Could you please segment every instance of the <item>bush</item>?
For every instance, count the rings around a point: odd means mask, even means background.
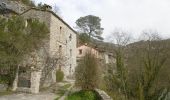
[[[101,96],[95,91],[87,91],[81,90],[81,91],[73,93],[74,94],[67,95],[69,96],[65,99],[68,100],[102,100]]]
[[[61,82],[63,80],[64,76],[64,75],[63,71],[59,70],[57,70],[56,73],[56,80],[57,82]]]
[[[98,83],[99,77],[99,71],[98,64],[97,60],[94,55],[89,52],[89,53],[86,54],[81,60],[75,70],[76,86],[81,87],[81,89],[86,90],[94,90],[94,88],[96,88]]]

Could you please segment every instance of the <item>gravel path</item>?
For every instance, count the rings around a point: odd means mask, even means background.
[[[53,86],[55,87],[52,87],[48,88],[48,90],[41,92],[37,94],[34,94],[20,93],[10,95],[0,96],[0,100],[53,100],[57,98],[57,97],[61,97],[58,95],[53,93],[52,91],[55,89],[57,89],[62,86],[69,83],[72,84],[75,82],[71,80],[65,83],[62,83],[62,82],[55,85]],[[66,96],[67,93],[66,92],[64,96]],[[60,100],[62,100],[61,98]]]
[[[19,94],[16,94],[8,95],[0,97],[0,100],[54,100],[57,96],[55,94],[51,93],[47,93],[33,94],[28,94],[23,93]]]

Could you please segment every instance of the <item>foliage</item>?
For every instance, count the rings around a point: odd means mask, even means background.
[[[56,91],[55,90],[55,94],[57,94],[57,96],[60,96],[58,97],[54,100],[58,100],[69,90],[67,89],[71,87],[71,84],[65,84],[64,86],[58,87]]]
[[[14,93],[11,91],[3,91],[5,92],[0,92],[0,96],[11,95]]]
[[[80,33],[84,33],[88,34],[89,38],[96,38],[100,40],[102,40],[101,33],[102,35],[103,29],[102,27],[101,29],[101,22],[100,24],[101,19],[99,17],[92,15],[87,15],[89,16],[80,17],[76,22],[76,24],[78,28]]]
[[[37,20],[32,20],[30,19],[27,23],[27,27],[25,23],[27,21],[25,20],[21,17],[12,17],[12,18],[7,20],[2,18],[0,18],[0,21],[3,23],[0,23],[0,70],[3,71],[2,75],[6,75],[8,78],[7,84],[10,86],[12,85],[13,81],[15,78],[16,71],[19,65],[20,66],[21,66],[21,62],[24,61],[25,56],[38,49],[42,46],[43,42],[43,41],[47,36],[48,30],[45,24],[43,23],[41,23]]]
[[[102,100],[102,99],[97,92],[93,91],[85,91],[81,90],[83,91],[76,92],[72,94],[68,95],[69,96],[65,99],[68,100]]]
[[[121,31],[117,31],[113,33],[114,39],[115,43],[116,41],[117,47],[114,49],[114,53],[116,61],[116,71],[112,70],[114,69],[109,69],[108,74],[108,76],[106,76],[106,80],[108,88],[110,88],[110,92],[111,91],[119,90],[119,95],[122,94],[124,94],[126,100],[127,99],[129,98],[129,91],[127,79],[127,67],[125,63],[125,55],[126,57],[125,53],[126,49],[125,47],[128,43],[130,41],[130,37],[125,32]]]
[[[80,43],[79,41],[80,44],[89,43],[90,41],[90,39],[88,35],[89,34],[83,33],[82,32],[79,36]]]
[[[75,70],[76,85],[81,87],[84,90],[92,90],[97,87],[98,80],[99,74],[99,70],[97,60],[95,57],[95,55],[94,55],[89,52],[89,53],[86,54],[81,60]]]
[[[106,83],[108,87],[109,92],[115,93],[117,91],[118,95],[123,95],[125,96],[124,100],[157,100],[159,99],[164,100],[167,95],[169,91],[169,85],[163,85],[161,81],[159,80],[163,78],[164,77],[160,77],[160,73],[164,67],[164,65],[168,58],[169,57],[167,53],[168,49],[166,43],[161,41],[159,37],[154,35],[147,35],[147,41],[132,44],[128,45],[118,45],[117,49],[115,50],[116,58],[116,63],[117,67],[116,69],[116,73],[113,73],[113,70],[109,70],[109,72],[107,76],[106,77]],[[117,40],[122,41],[121,38],[117,37]],[[126,49],[126,53],[125,51],[124,49]],[[128,39],[123,38],[126,40]],[[125,42],[120,42],[123,43]]]
[[[35,5],[33,1],[31,0],[20,0],[22,3],[28,6],[35,7]],[[11,0],[14,1],[19,1],[17,0]]]
[[[57,70],[56,73],[56,80],[57,82],[61,82],[63,80],[64,76],[64,75],[63,71],[59,70]]]
[[[135,59],[133,62],[131,61],[131,57],[129,57],[129,63],[127,64],[132,63],[133,65],[134,61],[136,64],[136,68],[135,67],[133,71],[132,69],[134,66],[132,65],[130,64],[131,67],[129,71],[130,71],[129,77],[133,77],[133,80],[136,78],[136,81],[133,81],[133,83],[134,84],[129,84],[131,88],[133,86],[137,87],[135,88],[137,89],[133,88],[131,89],[139,92],[135,93],[132,91],[132,95],[133,95],[140,100],[154,100],[159,98],[162,97],[162,100],[166,96],[169,90],[169,85],[165,85],[164,83],[166,82],[169,84],[169,80],[162,80],[163,76],[160,74],[166,66],[165,67],[165,63],[168,59],[168,50],[167,46],[165,42],[159,40],[159,38],[154,38],[157,36],[151,36],[153,37],[148,36],[149,38],[146,42],[138,44],[136,47],[132,46],[133,48],[132,50],[136,52],[135,55],[135,57],[133,56]],[[141,70],[140,71],[135,69],[137,68]],[[132,82],[132,79],[129,79],[130,82]],[[133,75],[132,71],[133,72],[136,71]],[[167,75],[166,77],[168,77]]]

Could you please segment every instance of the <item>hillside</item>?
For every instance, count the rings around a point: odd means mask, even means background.
[[[146,49],[147,45],[147,41],[138,41],[140,42],[136,42],[128,45],[127,47],[126,56],[127,54],[127,59],[126,61],[128,69],[128,75],[134,80],[128,80],[131,81],[132,83],[136,83],[134,81],[135,78],[137,82],[137,80],[140,74],[143,70],[143,66],[144,66],[142,63],[144,59],[144,56],[148,49]],[[159,77],[157,79],[158,81],[157,86],[158,84],[161,88],[161,86],[165,86],[169,84],[170,76],[170,45],[170,39],[165,40],[157,41],[152,42],[151,50],[152,49],[153,49],[152,52],[148,52],[152,54],[150,55],[157,55],[158,51],[162,52],[160,54],[160,58],[157,59],[167,58],[166,59],[166,61],[163,66],[160,70]]]

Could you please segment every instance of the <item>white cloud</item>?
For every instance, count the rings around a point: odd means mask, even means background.
[[[61,15],[65,21],[73,27],[75,26],[75,22],[79,17],[91,14],[98,16],[102,19],[102,26],[105,28],[103,36],[106,37],[116,28],[120,28],[128,31],[133,33],[135,35],[133,36],[138,36],[143,30],[147,29],[151,29],[156,30],[161,33],[162,36],[167,38],[168,36],[170,39],[170,1],[168,0],[36,0],[36,2],[41,2],[46,3],[52,5],[56,4],[60,9],[61,11]]]

